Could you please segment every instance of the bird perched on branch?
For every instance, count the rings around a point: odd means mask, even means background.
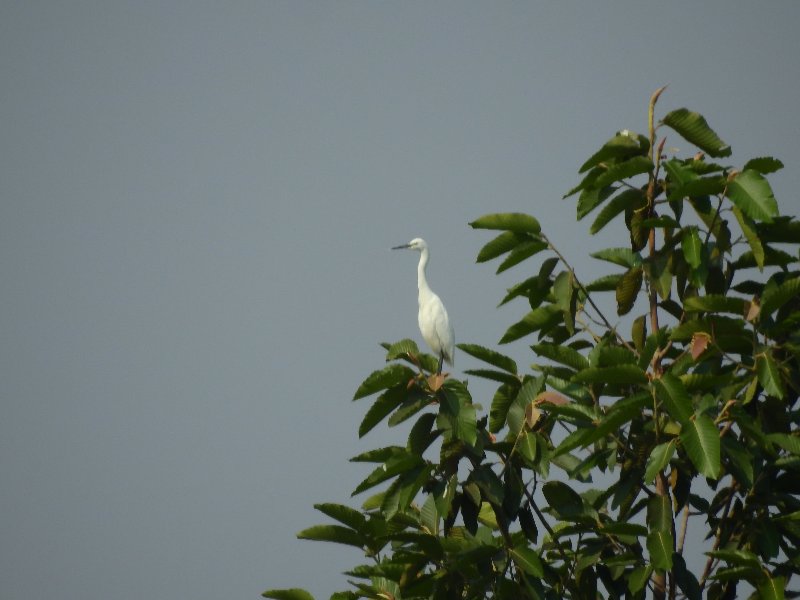
[[[437,375],[442,373],[443,360],[452,365],[454,361],[455,339],[454,331],[443,303],[437,294],[432,291],[428,284],[426,276],[426,269],[430,255],[427,243],[422,238],[415,238],[406,244],[398,246],[391,249],[408,249],[420,252],[420,259],[418,265],[418,301],[419,305],[418,320],[419,327],[423,338],[437,356],[439,360],[438,364]]]

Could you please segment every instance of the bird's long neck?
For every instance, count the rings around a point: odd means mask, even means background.
[[[418,266],[418,288],[420,301],[428,295],[432,293],[426,278],[426,269],[429,258],[429,253],[426,247],[422,250]]]

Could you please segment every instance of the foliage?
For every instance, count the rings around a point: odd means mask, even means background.
[[[487,415],[473,401],[465,381],[430,374],[437,363],[408,340],[385,346],[388,366],[371,374],[357,390],[355,399],[377,395],[358,430],[361,437],[387,419],[390,426],[415,418],[405,444],[375,449],[352,459],[376,465],[354,492],[378,491],[357,510],[337,503],[315,505],[336,523],[304,529],[298,537],[360,547],[368,562],[347,572],[353,588],[331,598],[646,598],[733,598],[746,592],[767,600],[797,596],[788,586],[800,567],[800,441],[797,402],[800,391],[800,222],[780,214],[766,176],[783,165],[773,157],[754,158],[739,168],[709,160],[730,157],[731,151],[700,114],[679,108],[656,123],[653,114],[661,89],[651,98],[647,136],[621,130],[581,166],[582,180],[566,196],[577,196],[577,219],[593,216],[592,234],[615,222],[626,227],[630,244],[592,253],[611,270],[590,282],[574,271],[531,215],[488,214],[470,225],[496,233],[478,253],[478,262],[502,259],[497,272],[527,264],[526,278],[509,290],[501,303],[524,299],[530,309],[502,335],[501,343],[529,339],[535,362],[530,373],[521,372],[514,360],[496,350],[470,343],[458,346],[485,366],[464,373],[498,384]],[[706,532],[705,561],[687,565],[685,540],[688,527]],[[685,158],[663,152],[669,129],[700,150]],[[264,597],[305,600],[309,595],[301,590],[269,590]],[[615,307],[618,316],[610,317],[599,305]]]

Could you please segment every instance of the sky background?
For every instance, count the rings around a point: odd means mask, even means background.
[[[578,181],[577,167],[619,128],[646,132],[647,100],[656,88],[669,83],[657,114],[683,106],[701,112],[734,152],[729,162],[739,166],[752,156],[775,155],[787,169],[770,177],[782,213],[799,214],[800,2],[496,2],[36,1],[0,3],[0,592],[1,599],[254,599],[267,588],[303,586],[323,598],[346,585],[341,572],[362,558],[355,549],[296,540],[296,531],[327,519],[311,507],[317,501],[345,502],[369,468],[347,460],[365,449],[405,441],[405,432],[379,428],[360,441],[355,432],[370,401],[350,402],[357,385],[384,361],[378,342],[420,337],[416,326],[416,256],[387,250],[420,235],[432,246],[429,279],[448,307],[458,341],[494,346],[506,327],[525,313],[523,304],[494,309],[508,285],[524,278],[536,262],[496,278],[493,265],[475,265],[476,252],[492,236],[471,230],[466,223],[488,212],[531,212],[586,280],[601,272],[585,255],[605,245],[625,245],[616,231],[591,239],[587,222],[574,223],[575,204],[560,197]],[[504,349],[524,366],[533,360],[523,341]],[[488,407],[493,387],[471,382],[475,400]],[[456,352],[456,373],[477,363]],[[666,145],[692,152],[672,134]]]

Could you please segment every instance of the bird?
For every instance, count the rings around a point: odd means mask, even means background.
[[[421,254],[417,269],[418,275],[418,323],[422,337],[438,358],[437,376],[441,373],[444,360],[450,365],[454,365],[455,337],[454,330],[447,313],[445,306],[437,294],[433,292],[428,284],[426,276],[426,269],[430,254],[427,243],[422,238],[416,238],[405,244],[393,247],[392,250],[403,249],[415,250]]]

